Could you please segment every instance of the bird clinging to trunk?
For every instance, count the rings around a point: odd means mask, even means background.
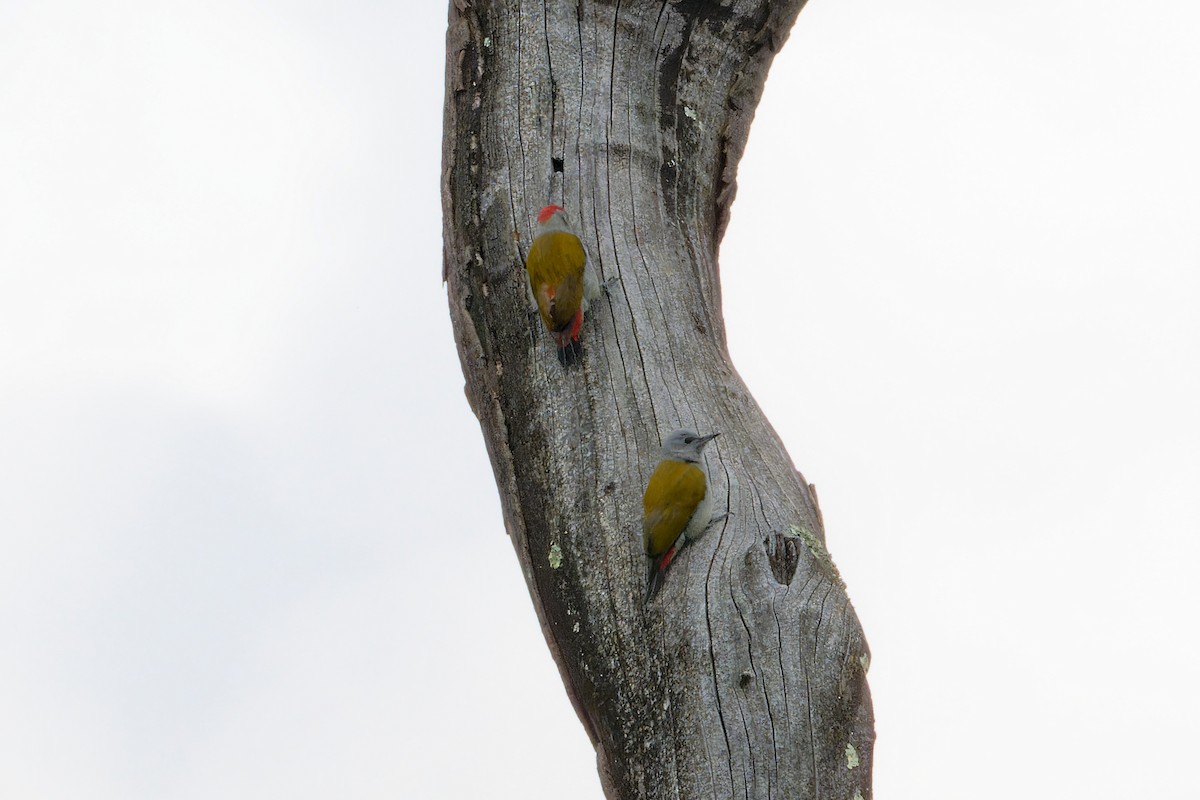
[[[537,232],[526,257],[526,267],[531,292],[541,318],[559,350],[560,361],[568,365],[581,352],[580,337],[585,312],[590,302],[600,296],[599,283],[594,270],[589,264],[581,239],[571,230],[563,207],[548,204],[539,212]]]
[[[701,436],[689,430],[676,430],[667,436],[662,445],[660,462],[650,477],[644,496],[643,537],[644,550],[649,560],[647,603],[653,598],[661,587],[666,570],[679,551],[686,543],[699,537],[712,522],[711,496],[708,490],[708,475],[702,459],[702,450],[718,433]]]

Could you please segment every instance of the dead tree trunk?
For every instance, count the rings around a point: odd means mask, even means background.
[[[786,38],[804,0],[728,0],[614,1],[452,0],[448,37],[443,183],[445,277],[468,398],[480,421],[500,491],[507,526],[546,637],[576,709],[596,748],[602,783],[608,798],[871,798],[873,720],[865,674],[870,658],[859,624],[827,549],[815,493],[800,475],[729,361],[722,318],[717,252],[733,198],[737,166],[773,54]],[[675,560],[659,598],[645,607],[640,502],[663,435],[677,426],[724,433],[706,452],[716,513],[733,514]],[[551,201],[566,206],[608,291],[584,321],[582,361],[565,370],[527,299],[523,262],[537,209]]]

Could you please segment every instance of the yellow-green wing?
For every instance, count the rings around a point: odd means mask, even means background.
[[[650,478],[644,497],[643,538],[644,549],[648,556],[655,557],[665,553],[685,529],[694,512],[706,494],[706,482],[704,473],[697,465],[680,461],[664,460],[658,466]]]
[[[562,331],[571,323],[582,302],[584,286],[583,275],[586,256],[580,241],[575,235],[562,231],[552,231],[538,236],[531,246],[526,264],[532,289],[543,321],[549,331]]]

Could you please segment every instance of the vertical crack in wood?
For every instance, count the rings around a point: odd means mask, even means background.
[[[725,718],[720,691],[720,682],[717,672],[717,658],[712,620],[712,609],[710,581],[706,580],[704,590],[705,603],[705,619],[707,635],[709,646],[710,676],[713,694],[716,702],[716,710],[720,726],[724,739],[730,783],[730,788],[736,785],[733,772],[733,750]],[[712,576],[715,564],[720,552],[719,548],[714,551],[710,560],[708,572]],[[715,792],[713,796],[722,796]]]

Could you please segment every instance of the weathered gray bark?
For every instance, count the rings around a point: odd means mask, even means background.
[[[865,674],[870,657],[858,622],[827,551],[817,501],[730,363],[721,312],[717,251],[733,196],[735,171],[773,54],[787,36],[804,0],[707,0],[649,1],[452,0],[449,24],[443,184],[445,267],[451,313],[471,404],[479,417],[499,487],[507,525],[548,643],[572,700],[596,748],[602,783],[609,798],[871,798],[873,721]],[[707,451],[716,510],[734,513],[676,559],[658,599],[645,608],[640,497],[665,432],[680,426],[724,433]],[[585,356],[567,370],[529,307],[522,264],[537,209],[551,201],[566,206],[609,290],[584,322]],[[779,344],[781,369],[789,353]]]

